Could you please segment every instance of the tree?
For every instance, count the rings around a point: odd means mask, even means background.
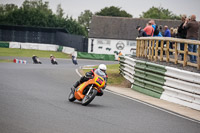
[[[152,7],[147,11],[146,12],[142,12],[142,15],[140,15],[141,18],[145,18],[158,19],[165,19],[180,20],[181,18],[180,14],[179,16],[178,16],[174,14],[170,11],[167,9],[161,8],[163,7],[157,7],[159,8],[152,6],[154,7]]]
[[[80,16],[78,18],[78,22],[83,26],[87,28],[88,28],[91,21],[91,19],[93,14],[90,10],[86,10],[83,12],[81,12]]]
[[[89,10],[85,10],[84,12],[81,12],[80,16],[78,18],[78,23],[82,25],[85,29],[86,33],[86,36],[88,36],[88,31],[89,25],[91,22],[92,17],[93,13]]]
[[[52,11],[49,7],[49,3],[48,2],[44,2],[41,0],[25,0],[20,8],[19,8],[15,5],[9,4],[11,5],[0,5],[0,24],[19,25],[29,26],[42,27],[55,27],[64,28],[68,30],[70,34],[75,34],[87,36],[86,29],[78,23],[75,19],[66,17],[65,18],[63,17],[64,13],[61,7],[61,6],[62,5],[58,6],[58,14],[54,14]]]
[[[13,11],[19,8],[18,7],[18,6],[14,4],[5,4],[7,5],[0,4],[0,15],[4,15],[8,14],[8,13]]]
[[[108,16],[123,17],[130,17],[131,19],[132,15],[128,13],[124,10],[121,10],[121,8],[113,6],[109,7],[106,7],[100,10],[102,11],[95,13],[96,15],[103,16]]]
[[[56,15],[60,18],[62,18],[64,14],[64,12],[62,8],[61,9],[61,4],[58,4],[57,6]]]

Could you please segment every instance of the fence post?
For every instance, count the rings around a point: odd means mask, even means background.
[[[164,41],[162,39],[161,44],[160,57],[160,61],[163,61],[163,53]]]
[[[177,64],[178,62],[178,53],[177,46],[177,42],[175,42],[175,62],[173,63]]]
[[[142,48],[141,53],[142,51],[141,56],[144,57],[144,55],[145,44],[144,40],[141,40],[141,50]]]
[[[149,51],[148,56],[149,54],[148,59],[151,59],[151,45],[152,41],[150,40],[149,40],[149,49],[148,53]]]
[[[200,45],[198,45],[198,49],[197,53],[198,51],[197,64],[197,68],[199,71],[200,67]]]
[[[155,53],[155,61],[157,61],[158,57],[158,46],[159,40],[156,40],[156,44]]]
[[[153,42],[152,45],[152,50],[151,61],[154,59],[154,54],[155,48],[154,50],[155,40],[151,41]]]
[[[184,45],[184,59],[183,66],[184,68],[187,64],[187,60],[188,50],[188,44],[186,42]]]
[[[137,45],[136,52],[136,56],[139,57],[140,47],[140,42],[141,41],[137,40]]]
[[[145,40],[145,57],[149,56],[147,55],[148,53],[148,42],[149,41]]]
[[[167,45],[166,54],[166,62],[169,62],[169,41],[167,41]]]

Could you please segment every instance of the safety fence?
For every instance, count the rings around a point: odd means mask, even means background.
[[[14,42],[10,42],[9,44],[9,48],[13,48],[28,49],[40,50],[53,51],[57,51],[59,47],[58,45],[45,44],[45,45],[37,43],[26,43]]]
[[[148,95],[151,96],[162,99],[172,102],[180,104],[194,109],[200,110],[200,74],[178,69],[177,68],[167,67],[153,63],[138,60],[131,58],[127,56],[120,56],[120,73],[128,80],[132,83],[131,89],[132,87],[132,89]]]
[[[55,45],[49,44],[32,43],[28,43],[14,42],[0,42],[0,47],[8,48],[12,48],[29,49],[39,50],[54,51],[58,51],[68,54],[72,54],[72,53],[76,55],[77,55],[78,58],[88,59],[103,60],[108,60],[113,61],[115,60],[115,56],[114,55],[100,54],[93,54],[85,52],[79,52],[75,51],[75,48],[68,47]]]
[[[74,48],[62,46],[55,45],[49,44],[32,43],[28,43],[14,42],[0,42],[0,47],[5,48],[11,48],[26,49],[42,50],[49,51],[58,51],[68,54],[72,54],[75,50]]]
[[[137,45],[136,56],[138,57],[142,57],[147,58],[153,61],[156,61],[161,60],[159,61],[173,62],[176,64],[183,64],[183,67],[188,66],[186,65],[197,67],[195,68],[200,69],[200,41],[194,40],[182,39],[167,37],[139,37],[141,38],[137,38]],[[188,56],[195,56],[195,57],[197,60],[197,62],[190,62]],[[197,47],[197,51],[196,52],[192,52],[188,50],[193,44],[195,48],[196,47]],[[179,44],[184,45],[184,50],[180,50],[179,46],[181,45]],[[183,59],[179,58],[181,54],[182,54],[184,58]]]

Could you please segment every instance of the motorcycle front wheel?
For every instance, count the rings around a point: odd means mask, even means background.
[[[96,89],[92,89],[87,96],[87,94],[86,94],[82,101],[82,105],[87,106],[95,97],[97,93],[97,90]]]
[[[71,91],[68,97],[68,99],[71,103],[72,102],[76,100],[74,94],[74,93],[75,92]]]

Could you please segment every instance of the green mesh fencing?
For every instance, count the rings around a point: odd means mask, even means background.
[[[85,52],[77,52],[77,57],[79,58],[90,59],[101,60],[105,60],[114,61],[115,60],[115,56],[114,55],[100,54],[93,54]]]
[[[9,48],[9,42],[0,42],[0,47],[7,48]]]

